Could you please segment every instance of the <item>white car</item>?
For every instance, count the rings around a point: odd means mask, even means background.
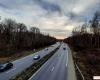
[[[33,59],[36,60],[40,59],[40,55],[35,55]]]

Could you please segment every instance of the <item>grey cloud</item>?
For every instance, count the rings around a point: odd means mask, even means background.
[[[60,6],[54,3],[52,3],[42,0],[32,0],[44,9],[48,11],[49,12],[59,12],[60,14],[61,11]]]
[[[28,24],[39,25],[38,27],[42,29],[42,31],[50,32],[51,34],[54,33],[56,35],[61,35],[70,34],[71,31],[65,30],[62,28],[66,28],[69,24],[71,26],[75,26],[81,23],[91,19],[93,15],[95,12],[96,11],[100,9],[100,0],[0,0],[0,14],[3,14],[0,16],[9,17],[7,16],[12,16],[18,20],[19,21],[25,22],[23,23],[30,25]],[[62,20],[62,15],[65,18],[63,19]],[[42,17],[46,19],[43,21]],[[76,8],[76,13],[74,9],[74,8]],[[71,30],[73,28],[69,29]],[[27,20],[28,18],[28,22]],[[82,11],[79,11],[80,10]]]
[[[4,9],[9,9],[9,7],[1,3],[0,2],[0,7]]]
[[[29,0],[0,0],[0,7],[4,8],[11,11],[12,10],[18,10],[19,8],[19,10],[23,9],[24,6],[30,6],[30,7],[34,4],[32,3],[33,1],[32,0],[28,1]]]

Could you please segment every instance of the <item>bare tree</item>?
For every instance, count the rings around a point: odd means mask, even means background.
[[[11,51],[15,51],[22,50],[31,49],[45,47],[49,45],[54,44],[56,41],[57,40],[53,37],[46,35],[42,34],[39,29],[40,28],[33,27],[29,29],[31,30],[28,30],[26,25],[22,23],[18,23],[15,21],[11,19],[6,19],[0,23],[0,50],[4,49],[2,50],[9,52],[9,54],[1,54],[4,55],[11,55]]]

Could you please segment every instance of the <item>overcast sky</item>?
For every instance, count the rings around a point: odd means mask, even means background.
[[[70,35],[71,33],[71,31],[75,26],[80,25],[89,20],[90,20],[95,12],[95,11],[99,10],[100,6],[100,0],[0,0],[0,13],[1,19],[7,18],[11,18],[17,21],[17,22],[21,22],[25,23],[28,27],[32,26],[36,26],[37,27],[43,32],[48,33],[51,35],[56,37],[57,38],[64,38]]]

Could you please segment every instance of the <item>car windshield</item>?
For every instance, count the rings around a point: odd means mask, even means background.
[[[36,55],[33,57],[38,57],[40,55]]]
[[[2,64],[0,64],[0,69],[4,68],[4,65]]]
[[[0,69],[1,68],[4,66],[0,65]]]

